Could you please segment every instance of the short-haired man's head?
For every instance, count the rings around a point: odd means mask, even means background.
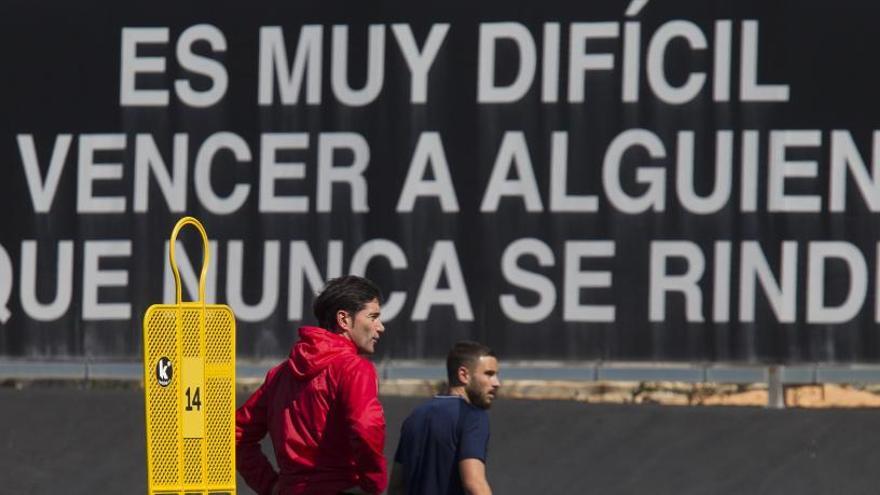
[[[454,344],[447,357],[447,373],[448,383],[450,387],[466,385],[460,381],[458,371],[462,366],[466,367],[470,372],[474,371],[481,357],[488,356],[496,357],[494,353],[489,347],[474,341],[459,341]]]
[[[322,291],[313,302],[313,312],[320,327],[333,331],[337,330],[336,317],[338,310],[344,310],[353,316],[363,309],[366,304],[374,300],[381,303],[381,292],[375,284],[366,278],[353,275],[349,275],[329,280]]]

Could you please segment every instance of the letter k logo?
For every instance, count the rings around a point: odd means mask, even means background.
[[[167,357],[163,357],[157,362],[156,369],[156,374],[157,380],[160,385],[164,387],[170,384],[173,374],[173,369],[171,361]]]

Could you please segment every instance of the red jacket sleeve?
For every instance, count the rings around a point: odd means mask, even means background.
[[[266,402],[271,394],[266,393],[275,371],[274,369],[269,372],[264,383],[236,412],[235,418],[236,424],[236,467],[246,483],[260,495],[270,495],[273,486],[277,480],[278,476],[271,464],[261,451],[260,442],[267,432],[267,413]]]
[[[385,420],[382,406],[378,399],[378,378],[372,363],[362,358],[357,358],[351,365],[346,367],[340,379],[339,397],[341,398],[348,424],[351,425],[351,442],[360,478],[359,487],[368,493],[375,494],[382,493],[387,486],[387,469],[384,455],[385,429]]]

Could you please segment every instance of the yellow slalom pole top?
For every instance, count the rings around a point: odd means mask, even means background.
[[[205,303],[205,287],[210,258],[210,252],[208,239],[206,231],[201,223],[195,217],[187,216],[180,219],[174,227],[170,237],[169,255],[171,267],[174,275],[176,290],[176,302],[178,305],[182,303],[182,291],[181,280],[175,257],[175,251],[176,241],[179,233],[182,228],[188,225],[194,226],[199,232],[202,238],[203,244],[203,261],[199,279],[199,298],[198,302]]]

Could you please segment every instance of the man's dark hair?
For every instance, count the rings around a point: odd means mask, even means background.
[[[340,310],[344,310],[353,316],[358,312],[362,310],[365,305],[371,301],[376,300],[381,303],[381,292],[375,284],[366,278],[353,275],[349,275],[329,280],[322,291],[315,299],[313,305],[313,312],[318,322],[319,326],[328,330],[335,331],[336,327],[336,313]]]
[[[496,357],[494,351],[485,345],[472,341],[463,340],[456,342],[450,351],[447,357],[447,377],[449,386],[461,385],[458,376],[458,369],[463,366],[470,370],[474,369],[476,364],[481,357],[487,356]]]

